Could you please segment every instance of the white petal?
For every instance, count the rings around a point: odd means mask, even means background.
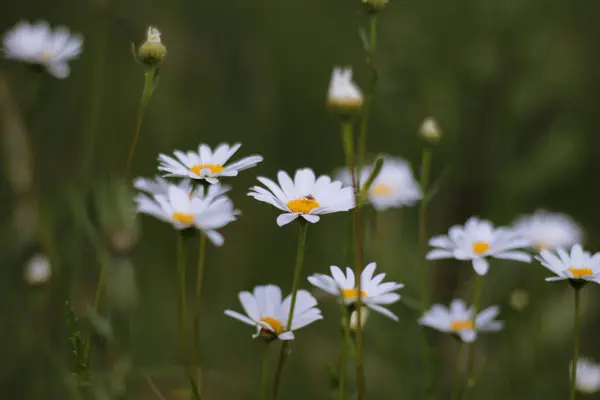
[[[70,70],[69,65],[65,62],[54,62],[56,63],[51,63],[46,65],[46,67],[49,73],[55,77],[59,79],[63,79],[69,76],[70,72]]]
[[[489,264],[486,259],[482,258],[476,258],[472,260],[473,267],[476,273],[480,275],[485,275],[487,272],[489,268]]]
[[[254,326],[256,325],[256,322],[244,315],[238,312],[231,310],[227,309],[224,313],[229,316],[249,325]]]
[[[299,214],[295,213],[287,213],[285,214],[281,214],[278,216],[276,221],[278,226],[283,226],[293,221],[297,218],[298,218]]]

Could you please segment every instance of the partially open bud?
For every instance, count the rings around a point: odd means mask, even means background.
[[[362,4],[367,13],[375,13],[379,12],[388,4],[388,0],[361,0],[361,4]]]
[[[510,304],[512,308],[518,311],[521,311],[527,307],[529,303],[529,296],[528,292],[522,289],[516,289],[511,293],[510,298]]]
[[[48,282],[52,274],[50,263],[48,259],[44,255],[37,254],[30,259],[25,266],[24,271],[24,278],[27,283],[31,285],[39,285]]]
[[[328,92],[328,107],[334,112],[343,117],[349,117],[356,113],[360,112],[363,102],[363,96],[361,90],[352,80],[352,69],[348,67],[345,68],[335,67],[333,71]]]
[[[350,319],[350,329],[354,332],[364,329],[369,313],[369,309],[365,307],[361,307],[360,323],[359,323],[357,310],[352,311],[352,313]]]
[[[436,121],[433,117],[427,117],[423,122],[420,127],[420,135],[422,139],[431,144],[436,144],[440,141],[441,137],[441,131]]]
[[[148,66],[157,66],[167,57],[167,50],[161,41],[161,34],[155,27],[149,26],[147,33],[147,39],[139,48],[137,54],[138,59],[144,64]]]

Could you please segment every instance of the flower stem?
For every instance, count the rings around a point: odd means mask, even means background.
[[[477,330],[476,323],[476,318],[479,308],[479,304],[483,286],[483,280],[484,276],[476,274],[474,289],[473,302],[473,329]],[[474,376],[475,372],[474,370],[475,348],[475,342],[471,342],[468,347],[467,372],[467,382],[465,390],[469,390],[474,384]]]
[[[268,396],[267,394],[268,382],[268,377],[269,355],[269,343],[266,343],[265,346],[262,363],[261,374],[260,398],[260,400],[267,400]]]
[[[297,296],[297,292],[300,284],[302,267],[304,255],[306,239],[307,222],[301,219],[300,224],[300,230],[298,238],[296,261],[294,276],[292,287],[291,300],[290,309],[286,326],[286,331],[291,330],[294,310]],[[278,398],[280,382],[284,364],[288,353],[289,341],[285,340],[282,344],[274,380],[273,393],[273,397],[275,400]]]
[[[570,400],[576,400],[576,389],[577,365],[579,353],[579,345],[580,327],[581,323],[580,318],[580,287],[574,287],[574,332],[573,351],[573,355],[571,373],[571,379]]]
[[[353,214],[354,226],[354,242],[355,240],[354,253],[355,261],[354,270],[355,278],[357,282],[357,290],[358,294],[356,302],[357,321],[361,321],[362,305],[361,295],[362,291],[361,273],[363,261],[362,246],[362,237],[359,196],[359,184],[357,178],[356,162],[354,152],[353,133],[352,122],[346,119],[342,121],[342,136],[347,165],[352,177],[352,185],[353,189],[355,206]],[[363,328],[359,325],[356,330],[356,352],[355,361],[357,388],[357,400],[363,400],[365,397],[366,385],[364,376],[363,357]]]
[[[195,294],[194,325],[193,323],[193,348],[194,366],[199,369],[200,368],[199,359],[199,347],[200,337],[199,331],[201,307],[201,296],[204,270],[206,247],[206,235],[201,231],[200,238],[197,271]]]
[[[342,337],[341,336],[339,367],[338,376],[339,381],[338,394],[338,400],[343,400],[344,396],[347,362],[347,357],[349,349],[354,354],[352,338],[350,332],[348,313],[348,309],[342,296],[340,300],[340,325]]]
[[[375,87],[377,80],[377,71],[375,65],[375,56],[377,37],[377,14],[375,13],[370,15],[369,20],[369,40],[367,54],[367,65],[370,71],[370,78],[369,85],[366,92],[361,122],[360,131],[358,142],[358,153],[357,157],[358,173],[360,177],[360,170],[364,164],[365,158],[367,133],[370,113],[370,108]]]
[[[157,67],[150,67],[146,69],[145,74],[144,85],[141,99],[137,114],[135,127],[132,136],[126,162],[124,169],[125,175],[128,173],[132,162],[140,132],[141,127],[146,107],[149,102],[154,90],[155,75],[157,72]]]
[[[187,308],[186,291],[186,257],[184,245],[184,234],[181,232],[178,236],[177,249],[177,264],[179,279],[179,304],[178,311],[180,342],[183,363],[192,389],[193,398],[196,400],[201,400],[198,387],[193,370],[190,365],[188,359],[189,349],[188,349],[186,333],[188,323],[187,322],[187,316],[188,312]]]
[[[450,399],[455,400],[459,394],[459,385],[461,356],[462,356],[464,345],[465,344],[461,343],[458,351],[456,357],[453,376],[451,395]]]

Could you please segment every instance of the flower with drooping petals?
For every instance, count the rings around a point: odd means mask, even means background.
[[[328,105],[330,109],[341,114],[351,114],[359,111],[363,102],[363,96],[361,90],[352,80],[352,69],[349,67],[335,67],[333,70],[328,92]]]
[[[400,295],[393,292],[405,286],[395,282],[390,282],[382,283],[386,273],[381,273],[373,277],[376,267],[376,263],[372,262],[365,267],[361,274],[361,304],[398,322],[398,317],[382,305],[388,305],[396,302],[400,299]],[[351,268],[346,268],[346,274],[337,266],[330,266],[331,276],[323,274],[315,274],[307,278],[312,285],[317,287],[332,295],[342,298],[347,305],[355,304],[358,298],[358,290],[356,286],[355,276]]]
[[[260,186],[252,186],[248,195],[260,201],[268,203],[285,212],[277,217],[277,224],[281,226],[285,225],[300,217],[309,222],[316,223],[320,219],[319,215],[351,210],[354,204],[352,188],[343,188],[340,181],[332,181],[329,176],[323,175],[316,178],[314,172],[308,168],[296,170],[294,180],[284,171],[278,171],[278,184],[268,178],[258,177],[258,179],[268,190]]]
[[[436,236],[429,240],[429,245],[435,248],[425,256],[429,260],[452,258],[463,260],[472,260],[473,267],[477,274],[485,275],[490,267],[486,258],[490,257],[527,262],[531,262],[531,257],[527,252],[517,250],[529,246],[529,241],[513,230],[505,228],[494,228],[491,222],[473,217],[466,222],[465,227],[456,225],[450,228],[448,235]]]
[[[60,26],[51,31],[48,23],[43,20],[34,24],[23,22],[18,23],[16,27],[6,33],[3,38],[3,50],[5,58],[12,59],[43,66],[53,76],[60,79],[68,77],[70,73],[68,62],[78,57],[82,50],[83,38],[79,35],[73,34],[65,27]]]
[[[316,307],[317,301],[307,290],[298,290],[290,328],[286,326],[289,316],[291,305],[291,294],[282,300],[282,294],[280,288],[274,285],[255,286],[253,293],[245,291],[239,293],[239,298],[246,315],[232,310],[225,310],[225,314],[249,325],[257,327],[253,338],[261,336],[269,340],[277,339],[282,340],[294,340],[294,331],[322,319],[321,311]]]
[[[584,250],[580,244],[575,244],[569,253],[561,248],[556,249],[556,253],[545,249],[541,251],[539,255],[534,258],[542,264],[542,265],[557,275],[557,276],[546,278],[546,281],[553,281],[568,280],[582,282],[586,282],[590,281],[600,283],[600,252],[593,254]]]
[[[552,213],[540,210],[531,215],[522,217],[517,220],[514,225],[515,230],[530,240],[531,246],[539,250],[546,249],[554,249],[560,247],[570,247],[575,244],[580,242],[582,237],[582,229],[574,220],[565,214]]]
[[[420,325],[427,326],[443,332],[450,333],[458,335],[463,342],[471,343],[477,338],[477,332],[495,332],[503,329],[503,322],[494,320],[499,312],[499,308],[496,306],[489,307],[479,312],[475,318],[472,306],[468,308],[463,300],[456,299],[451,302],[450,307],[439,304],[435,304],[428,310],[424,314],[419,321]]]
[[[190,151],[186,153],[178,150],[174,152],[175,158],[162,154],[159,155],[159,170],[166,172],[165,177],[187,177],[198,180],[203,179],[212,184],[217,183],[219,177],[230,177],[237,176],[240,171],[253,167],[263,160],[263,156],[255,155],[246,157],[238,161],[226,165],[227,162],[236,151],[242,146],[239,142],[230,147],[228,144],[220,144],[213,153],[209,146],[201,144],[197,152]]]

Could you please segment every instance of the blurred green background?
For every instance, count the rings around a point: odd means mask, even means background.
[[[252,329],[223,315],[224,308],[241,309],[236,294],[257,284],[275,283],[290,291],[297,231],[296,226],[276,227],[276,209],[245,196],[257,175],[274,177],[277,171],[309,166],[319,173],[330,173],[344,162],[338,123],[324,105],[332,66],[352,65],[357,83],[367,86],[369,72],[358,31],[367,21],[358,3],[338,0],[259,2],[232,0],[225,2],[70,0],[43,1],[31,0],[2,5],[0,28],[4,33],[20,20],[46,19],[53,25],[62,24],[85,36],[84,53],[71,65],[72,75],[63,81],[36,73],[21,64],[5,61],[0,64],[0,130],[2,134],[0,316],[0,399],[70,399],[72,358],[64,304],[67,299],[80,319],[82,337],[87,338],[86,308],[92,303],[100,266],[95,248],[73,214],[74,204],[88,205],[92,189],[107,194],[105,183],[120,174],[126,155],[143,84],[143,69],[131,56],[131,43],[140,44],[150,23],[160,29],[169,54],[162,68],[160,83],[148,108],[132,170],[132,176],[154,176],[157,154],[197,148],[198,143],[243,142],[237,157],[259,153],[265,162],[233,179],[231,197],[244,216],[223,230],[226,240],[222,248],[209,247],[202,316],[202,386],[206,399],[257,399],[262,343],[251,340]],[[384,153],[407,158],[417,175],[422,146],[417,127],[428,114],[437,117],[445,135],[433,155],[433,177],[442,176],[440,191],[431,204],[428,231],[437,235],[474,214],[503,225],[540,207],[570,214],[585,228],[587,249],[598,249],[600,224],[595,187],[599,139],[596,133],[600,87],[597,47],[599,2],[501,0],[393,1],[379,16],[376,65],[379,72],[368,139],[369,155]],[[544,284],[545,271],[540,265],[493,261],[483,295],[483,305],[500,304],[507,329],[478,340],[478,383],[468,394],[471,399],[566,399],[572,335],[572,296],[567,284]],[[134,355],[128,395],[133,399],[159,399],[146,378],[150,378],[167,399],[185,399],[186,382],[180,368],[176,312],[175,234],[168,225],[143,216],[137,245],[126,255],[135,268],[139,302],[129,330],[124,311],[103,304],[100,314],[114,325],[115,340],[96,338],[93,352],[94,388],[109,386],[128,355]],[[366,215],[367,259],[376,261],[391,279],[406,283],[403,302],[390,307],[402,318],[399,323],[372,314],[366,327],[365,358],[369,399],[421,399],[425,380],[419,349],[421,338],[411,301],[418,298],[416,207]],[[325,319],[298,332],[284,376],[283,399],[327,399],[330,395],[329,371],[339,354],[338,309],[332,301],[321,301]],[[348,240],[350,214],[334,214],[309,227],[304,275],[349,263]],[[454,297],[471,298],[472,271],[467,262],[430,262],[435,301],[447,303]],[[438,399],[447,399],[458,344],[443,334],[429,333],[428,338],[437,361]],[[53,243],[53,279],[46,285],[31,288],[23,280],[23,264],[44,243]],[[599,358],[596,287],[585,289],[581,354]],[[510,296],[516,288],[528,291],[529,303],[522,311],[510,307]],[[45,230],[36,228],[35,210],[41,207]],[[197,250],[190,243],[190,270]]]

